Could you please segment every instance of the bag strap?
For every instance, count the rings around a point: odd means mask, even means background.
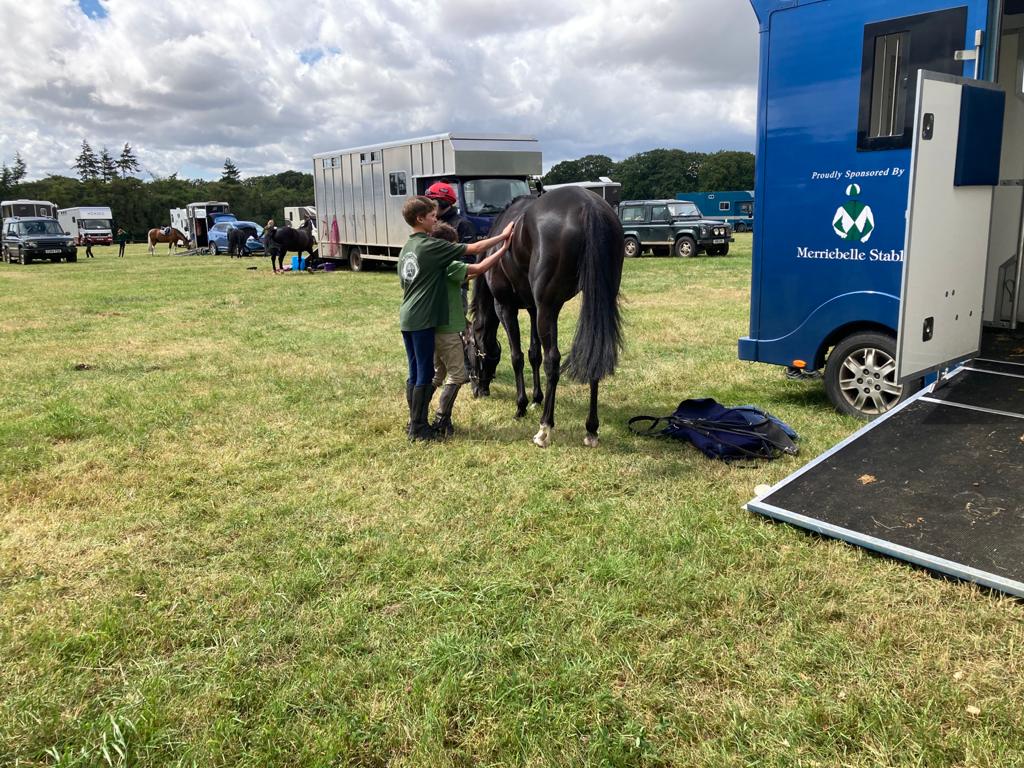
[[[658,417],[641,415],[630,418],[628,422],[628,427],[631,432],[638,435],[659,435],[663,433],[672,420],[671,416]],[[633,426],[645,421],[651,422],[646,428]],[[659,424],[666,421],[666,427],[658,428]]]

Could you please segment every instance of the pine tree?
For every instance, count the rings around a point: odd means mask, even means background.
[[[7,196],[13,186],[12,176],[13,177],[12,170],[4,162],[0,168],[0,195]]]
[[[76,170],[79,176],[82,181],[94,180],[99,177],[100,171],[99,162],[87,140],[83,138],[82,143],[82,148],[74,163],[71,167]]]
[[[118,176],[118,167],[107,148],[103,147],[101,151],[98,163],[100,177],[103,182],[109,182]]]
[[[126,177],[131,173],[140,170],[141,167],[129,143],[125,143],[119,158],[116,163],[117,169],[119,170],[122,177]]]
[[[27,176],[27,167],[19,152],[16,151],[14,163],[10,170],[11,180],[11,184],[18,184]]]
[[[220,182],[237,183],[240,181],[240,173],[238,169],[229,157],[225,159],[222,176]]]

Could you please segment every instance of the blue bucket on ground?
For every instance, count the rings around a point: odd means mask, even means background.
[[[306,258],[298,256],[293,256],[291,262],[291,267],[292,271],[302,271],[306,269]]]

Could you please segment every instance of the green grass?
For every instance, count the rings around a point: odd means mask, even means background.
[[[818,384],[786,381],[779,369],[736,361],[735,340],[747,331],[750,239],[743,235],[730,257],[687,260],[648,258],[627,262],[623,285],[627,348],[617,375],[601,386],[601,447],[584,448],[585,387],[560,387],[554,447],[542,452],[530,443],[539,414],[515,421],[510,368],[504,362],[489,400],[456,403],[457,438],[446,445],[411,445],[404,439],[404,355],[397,329],[398,287],[392,271],[274,276],[265,261],[149,256],[137,245],[123,261],[101,248],[95,261],[0,268],[0,766],[1008,766],[1023,760],[1021,604],[750,515],[741,509],[758,484],[775,482],[859,426],[831,410]],[[689,395],[760,405],[792,424],[802,436],[803,456],[745,468],[709,462],[685,445],[632,436],[625,426],[630,415],[667,413]],[[572,304],[562,316],[566,348],[575,314]]]

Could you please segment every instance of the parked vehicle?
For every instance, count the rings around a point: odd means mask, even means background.
[[[112,213],[109,207],[94,206],[62,209],[58,211],[57,218],[63,230],[74,238],[77,245],[91,244],[108,245],[113,244]]]
[[[263,227],[251,221],[225,220],[221,219],[209,229],[208,241],[211,254],[216,255],[229,252],[228,235],[232,230],[242,228],[249,228],[257,232],[255,237],[250,236],[245,243],[246,254],[262,254],[264,250],[264,245],[261,239],[263,232]]]
[[[208,235],[210,228],[220,221],[237,219],[234,215],[230,213],[230,207],[228,203],[211,201],[188,203],[185,208],[171,209],[171,225],[189,237],[191,249],[209,248],[209,240]]]
[[[727,222],[732,226],[735,232],[753,231],[754,219],[754,191],[717,191],[713,192],[697,192],[677,194],[677,199],[693,201],[707,219]]]
[[[58,263],[62,258],[68,262],[77,262],[77,251],[73,238],[65,233],[56,219],[47,217],[17,217],[6,220],[3,226],[2,245],[2,257],[4,262],[11,263],[15,261],[25,265],[35,260],[46,260]]]
[[[726,255],[729,250],[729,244],[734,240],[730,225],[721,222],[705,219],[694,202],[664,199],[623,201],[620,205],[618,213],[623,226],[625,238],[625,255],[630,258],[636,257],[649,248],[656,254],[692,257],[704,251],[709,255]]]
[[[312,222],[313,232],[314,238],[318,238],[317,221],[317,217],[316,208],[311,205],[306,206],[293,206],[284,208],[284,220],[286,224],[296,228],[303,226],[306,221]]]
[[[571,182],[561,184],[543,185],[544,191],[551,191],[566,186],[576,186],[584,188],[592,192],[600,197],[610,204],[613,208],[617,208],[621,201],[621,183],[615,182],[607,177],[602,177],[596,182],[591,181]]]
[[[7,200],[0,202],[0,227],[10,219],[15,218],[31,217],[57,218],[57,207],[52,202],[39,200],[18,199],[14,200]]]
[[[1020,293],[1022,225],[1024,221],[1024,102],[1020,72],[1024,70],[1024,3],[967,0],[952,8],[943,0],[920,0],[897,9],[885,0],[866,0],[853,4],[832,0],[795,4],[786,0],[751,0],[762,29],[755,193],[759,208],[753,247],[750,332],[739,340],[739,357],[808,373],[823,370],[827,395],[839,410],[867,419],[889,410],[920,385],[922,377],[975,351],[983,323],[1012,330],[1024,323]],[[909,332],[898,337],[902,308]],[[805,45],[808,34],[816,40],[812,50]]]
[[[480,237],[487,233],[496,215],[518,196],[529,194],[528,178],[541,172],[542,158],[535,138],[501,135],[445,134],[317,154],[313,159],[314,186],[321,259],[347,260],[353,272],[361,270],[365,260],[396,262],[410,231],[400,212],[407,197],[424,193],[429,185],[443,179],[455,188],[461,213],[473,223]]]

